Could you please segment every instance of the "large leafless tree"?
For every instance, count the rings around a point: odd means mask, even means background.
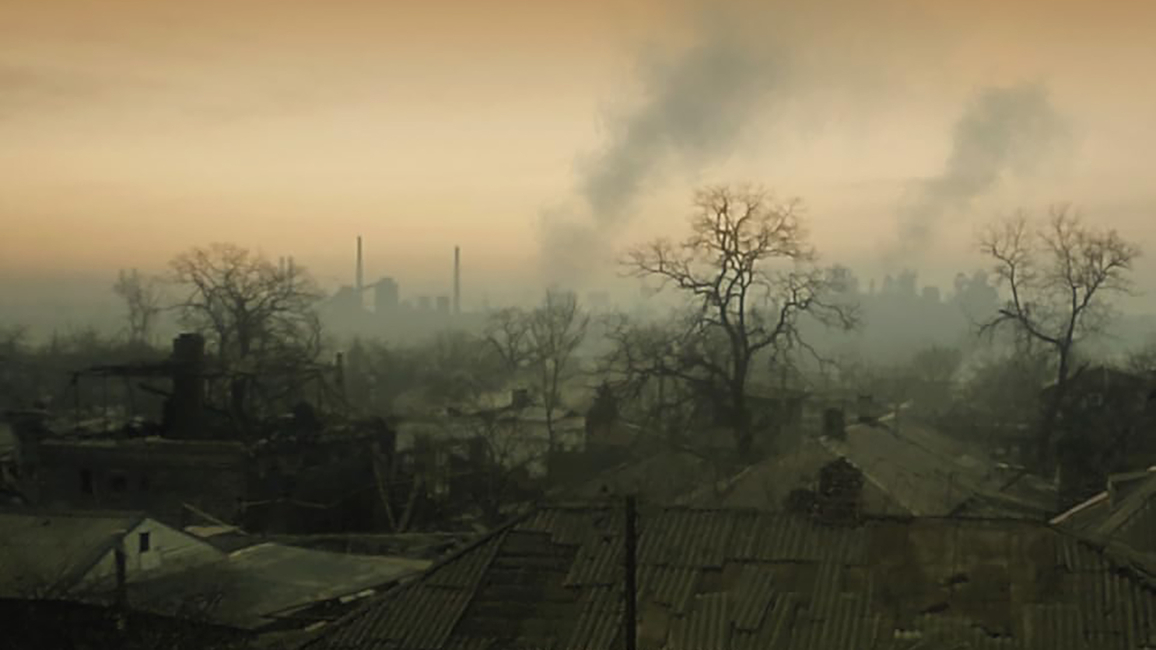
[[[979,250],[992,260],[996,279],[1007,292],[1007,300],[992,317],[981,324],[981,331],[990,333],[1009,326],[1021,341],[1043,346],[1050,351],[1055,364],[1054,383],[1040,423],[1035,460],[1041,469],[1049,470],[1054,453],[1054,433],[1071,379],[1080,369],[1074,368],[1076,347],[1087,337],[1101,331],[1110,316],[1109,296],[1129,293],[1131,267],[1140,254],[1139,248],[1123,239],[1115,230],[1095,228],[1084,223],[1079,214],[1068,205],[1050,207],[1048,218],[1040,224],[1021,212],[992,224],[980,238]]]
[[[844,269],[820,267],[801,220],[801,205],[798,201],[778,202],[762,188],[717,186],[701,189],[695,194],[690,236],[679,244],[663,238],[632,250],[624,264],[636,277],[657,279],[684,295],[691,305],[690,315],[678,324],[667,344],[669,362],[648,371],[700,386],[715,401],[733,433],[736,451],[744,458],[752,451],[753,435],[747,385],[757,358],[765,354],[774,366],[788,361],[789,355],[801,349],[815,352],[801,336],[801,321],[805,315],[827,326],[851,329],[858,323],[857,307],[836,299],[849,277]]]
[[[231,244],[213,244],[207,247],[198,247],[177,256],[171,262],[172,280],[183,292],[175,305],[183,324],[204,334],[228,379],[230,412],[244,422],[261,409],[256,402],[266,405],[282,404],[300,397],[301,378],[318,372],[316,362],[322,346],[320,320],[316,308],[321,293],[307,272],[299,268],[282,268],[261,255]]]
[[[125,302],[129,342],[136,344],[151,344],[157,319],[162,309],[163,297],[160,282],[155,278],[141,274],[137,269],[120,271],[112,290]]]
[[[576,367],[575,353],[586,337],[590,317],[582,309],[575,294],[552,289],[547,292],[542,303],[528,314],[528,326],[526,332],[530,361],[537,375],[537,390],[545,411],[550,451],[557,448],[555,421],[562,404],[562,390],[565,383],[572,377]]]
[[[516,307],[507,307],[495,312],[488,318],[484,338],[501,360],[508,375],[513,376],[528,363],[532,355],[530,334],[531,320],[526,312]]]

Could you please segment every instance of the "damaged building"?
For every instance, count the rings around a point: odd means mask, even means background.
[[[172,357],[162,363],[90,368],[77,374],[76,381],[120,379],[169,380],[171,391],[147,383],[140,386],[165,397],[161,418],[134,418],[112,424],[107,416],[83,420],[78,404],[75,413],[28,411],[7,414],[17,443],[15,470],[19,492],[28,503],[43,507],[138,510],[180,526],[209,519],[241,524],[256,530],[285,531],[343,530],[369,526],[382,519],[374,458],[384,458],[386,472],[404,465],[395,452],[395,433],[383,420],[321,419],[304,403],[284,418],[262,422],[253,434],[240,435],[224,413],[207,404],[205,385],[213,376],[204,357],[204,339],[197,334],[183,334],[174,341]]]

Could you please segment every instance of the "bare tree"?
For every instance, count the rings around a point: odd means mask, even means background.
[[[610,352],[601,359],[603,373],[611,390],[627,406],[625,416],[633,420],[645,431],[658,434],[659,438],[676,448],[684,448],[684,440],[701,412],[701,401],[694,396],[710,394],[713,389],[709,376],[695,372],[692,341],[686,338],[687,329],[679,323],[638,323],[622,314],[609,315],[605,334],[612,346]]]
[[[508,374],[513,375],[525,366],[532,355],[530,347],[530,332],[531,322],[528,314],[516,307],[509,307],[500,310],[491,315],[488,321],[485,333],[486,340],[501,359]]]
[[[159,281],[155,278],[142,275],[136,268],[128,271],[121,270],[113,287],[115,293],[126,303],[129,342],[136,344],[151,344],[156,321],[161,311],[163,298]]]
[[[529,343],[530,359],[538,374],[538,390],[545,412],[550,451],[556,450],[555,417],[561,405],[561,390],[563,385],[571,376],[574,369],[574,354],[585,338],[590,317],[580,308],[576,295],[552,289],[548,291],[543,302],[529,314],[526,336]]]
[[[817,257],[800,222],[800,202],[776,203],[763,189],[719,186],[699,190],[695,195],[690,237],[678,246],[663,238],[631,251],[625,266],[638,278],[656,278],[686,295],[694,310],[683,323],[676,344],[679,367],[672,375],[707,386],[733,432],[737,453],[744,458],[752,449],[751,413],[747,403],[747,386],[754,360],[762,353],[768,354],[773,366],[786,362],[792,350],[804,349],[818,356],[800,334],[800,320],[806,314],[823,325],[851,329],[858,323],[857,307],[834,300],[850,277],[845,269],[816,267]],[[783,267],[771,268],[775,260],[785,263]]]
[[[489,407],[477,401],[475,406],[455,422],[461,428],[455,433],[464,434],[478,454],[472,467],[475,490],[471,496],[472,503],[480,509],[486,525],[498,525],[509,515],[508,508],[516,505],[526,496],[517,479],[520,474],[529,474],[532,466],[548,459],[548,450],[542,448],[541,439],[533,439],[518,414],[508,410]]]
[[[1078,214],[1067,205],[1053,206],[1045,223],[1035,226],[1023,212],[995,223],[981,236],[979,247],[982,253],[993,260],[996,279],[1011,295],[994,316],[982,323],[981,332],[992,333],[1002,327],[1011,327],[1021,341],[1042,345],[1050,351],[1055,363],[1054,389],[1045,405],[1038,436],[1035,457],[1040,469],[1049,470],[1053,454],[1054,432],[1070,381],[1083,368],[1073,369],[1074,353],[1079,343],[1102,329],[1110,315],[1107,295],[1129,293],[1132,263],[1141,253],[1138,247],[1122,239],[1115,230],[1101,230],[1085,225]]]
[[[501,375],[504,367],[486,341],[474,335],[459,331],[438,333],[430,343],[410,352],[419,367],[417,379],[423,386],[427,401],[432,404],[441,403],[446,406],[460,406],[502,386]]]
[[[256,407],[251,402],[259,395],[266,403],[297,396],[301,388],[293,378],[313,374],[322,345],[320,321],[316,307],[321,294],[307,272],[299,268],[283,269],[262,256],[232,244],[213,244],[206,248],[195,248],[174,258],[171,263],[174,283],[185,292],[175,305],[184,324],[206,335],[224,372],[228,377],[230,412],[242,422],[250,418]]]

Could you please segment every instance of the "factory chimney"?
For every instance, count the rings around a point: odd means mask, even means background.
[[[460,300],[460,247],[455,246],[454,251],[454,282],[453,305],[453,313],[456,315],[461,313]]]
[[[356,290],[359,299],[362,294],[363,286],[363,268],[362,245],[362,239],[360,235],[357,238],[356,264],[355,283]]]

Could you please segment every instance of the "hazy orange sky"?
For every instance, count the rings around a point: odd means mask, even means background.
[[[613,142],[622,119],[646,104],[651,62],[675,60],[706,31],[768,53],[766,75],[777,80],[745,114],[742,133],[705,156],[680,151],[663,155],[613,240],[623,244],[660,233],[681,234],[691,188],[707,181],[754,181],[806,200],[816,243],[829,259],[875,269],[882,241],[896,234],[895,212],[910,181],[939,174],[952,148],[952,127],[979,88],[1023,82],[1040,83],[1070,127],[1074,147],[1028,177],[1008,179],[936,228],[933,242],[913,264],[944,274],[980,263],[968,253],[974,226],[1001,209],[1076,200],[1095,221],[1119,228],[1150,250],[1139,275],[1150,290],[1156,265],[1156,201],[1150,152],[1156,150],[1156,4],[1135,1],[987,0],[975,2],[847,1],[698,3],[651,0],[534,1],[522,0],[0,0],[0,274],[12,285],[57,273],[110,279],[121,266],[159,271],[172,255],[192,245],[225,240],[300,260],[329,285],[351,281],[354,236],[365,236],[367,276],[396,276],[405,293],[439,291],[448,286],[452,246],[462,244],[470,295],[497,294],[540,270],[539,228],[542,211],[575,210],[580,165]]]

